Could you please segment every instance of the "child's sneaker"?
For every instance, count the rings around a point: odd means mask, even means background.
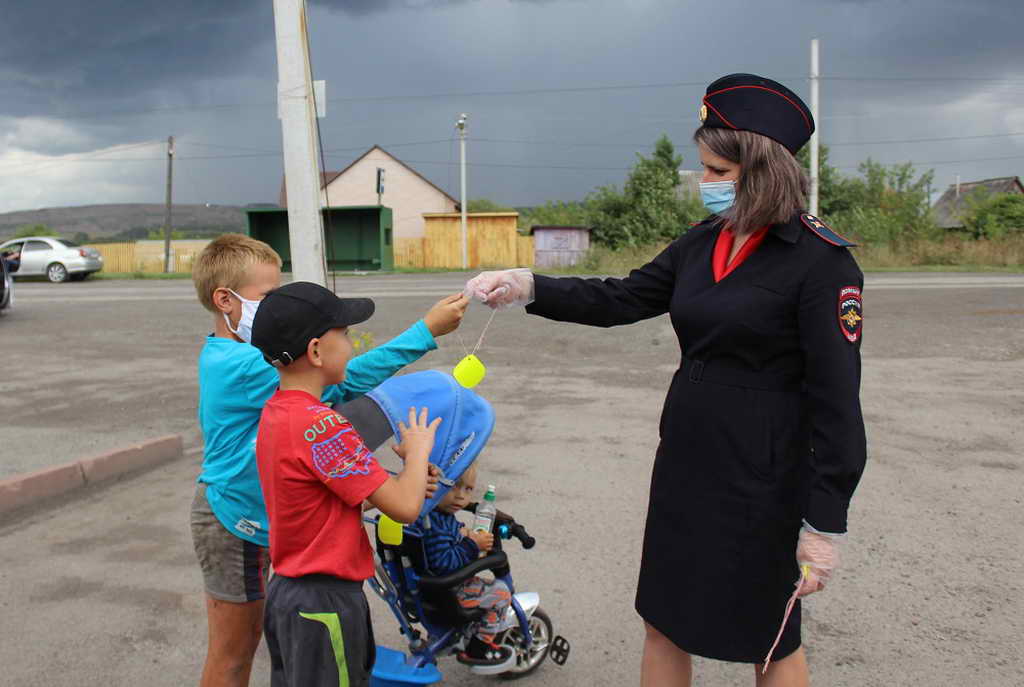
[[[457,660],[464,664],[472,666],[491,666],[502,665],[511,659],[513,655],[512,649],[506,646],[500,646],[492,642],[486,642],[475,635],[470,641],[465,650],[457,654]]]

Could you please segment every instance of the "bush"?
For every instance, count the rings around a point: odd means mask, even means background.
[[[973,269],[984,267],[1017,270],[1024,269],[1024,235],[1015,234],[999,239],[973,239],[961,236],[946,236],[940,239],[911,239],[893,242],[868,243],[852,249],[863,269],[895,269],[913,267],[945,267],[958,266]]]
[[[590,211],[587,201],[579,202],[563,202],[549,201],[542,206],[520,209],[519,226],[521,230],[527,230],[534,226],[590,226]]]
[[[508,212],[516,212],[514,208],[502,205],[496,202],[486,198],[480,198],[476,199],[470,199],[466,204],[466,213]]]
[[[34,225],[23,225],[17,228],[14,234],[11,238],[23,238],[33,236],[60,236],[58,232],[46,225],[42,224],[36,224]]]
[[[963,217],[964,226],[975,236],[993,239],[1001,238],[1011,231],[1024,230],[1024,195],[1006,193],[992,194],[980,188],[965,199],[966,211]]]

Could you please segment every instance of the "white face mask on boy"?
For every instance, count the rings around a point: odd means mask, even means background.
[[[257,300],[250,300],[243,297],[232,290],[228,289],[232,295],[239,299],[242,306],[242,310],[237,329],[232,327],[230,319],[227,313],[222,314],[229,330],[244,342],[251,343],[252,333],[252,326],[254,321],[255,315],[261,301]]]

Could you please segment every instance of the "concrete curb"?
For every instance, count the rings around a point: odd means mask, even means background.
[[[114,478],[123,474],[159,464],[183,456],[183,444],[181,435],[168,435],[143,443],[93,457],[0,480],[0,514],[10,512],[82,487]]]

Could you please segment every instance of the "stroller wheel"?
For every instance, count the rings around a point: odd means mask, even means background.
[[[541,608],[537,608],[529,620],[530,631],[534,642],[528,647],[523,647],[523,635],[521,629],[517,626],[506,631],[502,644],[511,648],[516,653],[516,665],[500,675],[507,679],[516,679],[534,672],[548,656],[553,638],[553,626],[549,617]]]

